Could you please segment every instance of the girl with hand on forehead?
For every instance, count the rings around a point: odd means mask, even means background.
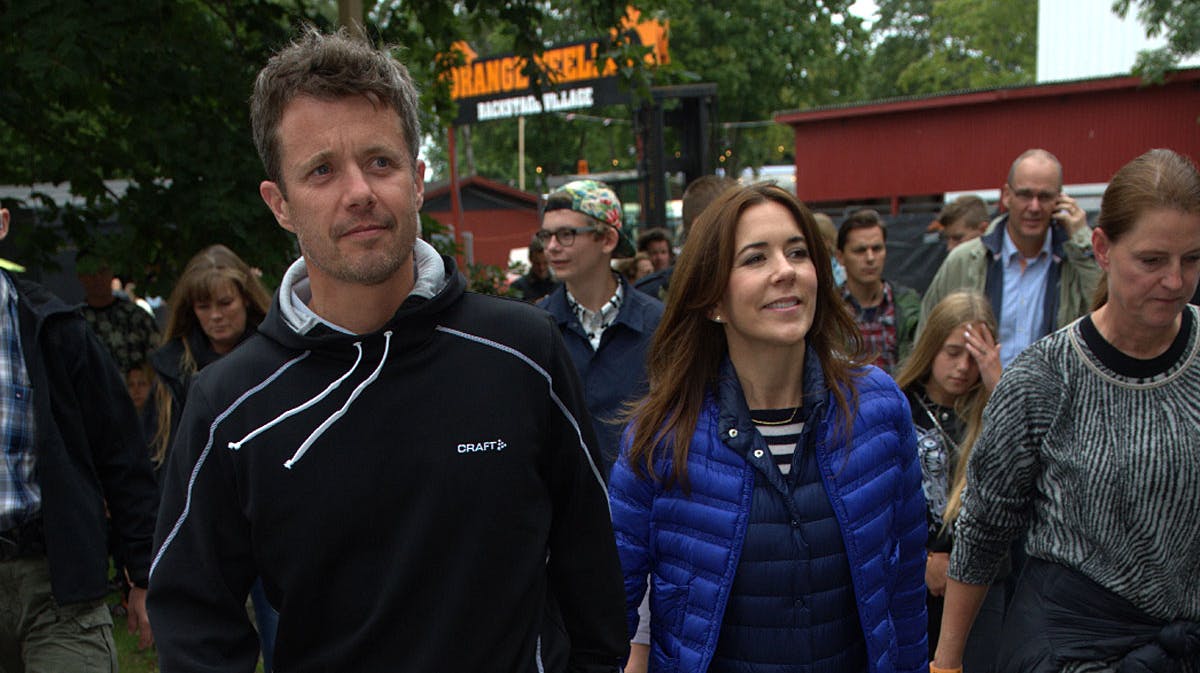
[[[897,384],[907,395],[917,436],[917,451],[922,470],[922,484],[927,510],[927,559],[925,573],[930,651],[936,647],[941,621],[948,563],[953,543],[953,527],[960,505],[971,448],[980,432],[984,407],[1002,372],[994,336],[998,327],[988,300],[976,291],[958,291],[948,295],[928,314],[919,339],[897,375]],[[975,623],[964,656],[966,671],[990,672],[994,649],[1004,614],[1004,586],[1000,581],[988,592],[986,603]]]

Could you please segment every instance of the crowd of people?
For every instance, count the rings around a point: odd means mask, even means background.
[[[112,294],[109,263],[92,250],[78,258],[86,304],[79,310],[7,271],[0,271],[0,441],[0,671],[116,670],[107,595],[110,557],[141,647],[156,645],[162,672],[263,670],[836,672],[1200,671],[1200,313],[1190,303],[1200,279],[1200,174],[1190,158],[1162,148],[1132,159],[1111,178],[1095,223],[1063,187],[1063,165],[1043,148],[1021,152],[1004,177],[997,218],[974,196],[947,203],[935,222],[949,252],[924,294],[886,279],[887,222],[864,208],[836,222],[779,187],[705,175],[686,187],[679,240],[655,227],[632,238],[617,193],[599,180],[573,180],[545,196],[515,300],[469,293],[460,269],[417,235],[424,190],[416,87],[403,63],[353,36],[308,28],[259,72],[250,101],[253,139],[266,173],[259,195],[302,252],[272,297],[250,265],[222,244],[199,250],[177,279],[162,330],[142,307]],[[8,234],[9,212],[0,208],[0,239]]]

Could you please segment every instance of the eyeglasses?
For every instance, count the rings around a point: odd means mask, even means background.
[[[556,239],[561,246],[566,247],[572,246],[575,240],[577,234],[582,234],[594,232],[594,228],[589,226],[569,228],[569,227],[560,228],[555,230],[541,229],[535,233],[535,238],[544,245],[548,244],[552,237]]]
[[[1059,197],[1062,191],[1048,191],[1036,192],[1029,188],[1016,189],[1010,184],[1009,186],[1014,196],[1019,200],[1026,202],[1032,202],[1035,198],[1042,203],[1054,203]]]

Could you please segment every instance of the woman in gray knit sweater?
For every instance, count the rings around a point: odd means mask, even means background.
[[[1023,534],[1029,559],[1009,609],[997,663],[998,671],[1200,671],[1200,315],[1188,303],[1200,277],[1200,175],[1188,159],[1168,150],[1153,150],[1124,166],[1113,178],[1104,195],[1093,244],[1097,262],[1105,272],[1092,313],[1030,346],[1006,369],[985,411],[984,429],[972,453],[950,566],[941,634],[931,671],[961,671],[963,646],[974,616],[1011,541]]]

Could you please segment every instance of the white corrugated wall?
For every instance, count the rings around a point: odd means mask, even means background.
[[[1129,73],[1139,51],[1164,45],[1166,41],[1160,37],[1153,40],[1146,37],[1145,29],[1136,17],[1136,2],[1127,19],[1120,19],[1112,10],[1112,0],[1043,0],[1039,2],[1038,23],[1037,82],[1046,82],[1084,79]],[[1200,56],[1194,56],[1183,63],[1181,67],[1200,67]]]

